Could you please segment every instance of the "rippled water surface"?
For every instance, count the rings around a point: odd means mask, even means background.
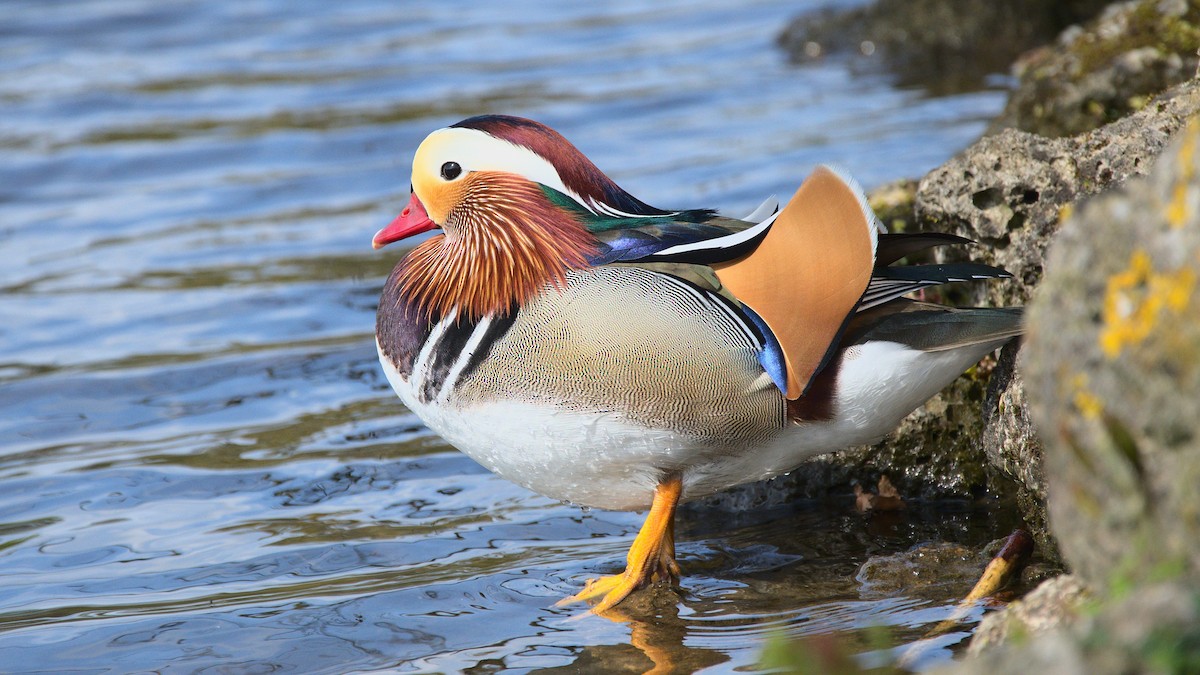
[[[960,587],[937,594],[877,594],[856,580],[857,567],[870,555],[903,550],[923,539],[949,537],[974,544],[1003,533],[972,511],[865,519],[841,504],[801,504],[754,514],[686,514],[680,525],[685,594],[644,594],[630,604],[631,622],[612,622],[550,607],[592,575],[619,569],[640,515],[586,511],[544,499],[489,474],[433,435],[393,397],[377,366],[373,342],[374,305],[382,282],[402,250],[371,251],[370,238],[407,200],[410,154],[426,132],[475,113],[504,112],[536,117],[559,129],[626,187],[654,204],[749,210],[768,194],[788,195],[817,161],[843,163],[867,185],[924,173],[972,140],[1003,101],[997,91],[938,98],[892,88],[887,77],[835,60],[790,67],[773,37],[805,3],[791,1],[612,3],[297,2],[270,0],[217,3],[9,0],[0,27],[0,555],[0,671],[324,672],[580,669],[646,670],[654,661],[719,673],[755,665],[767,634],[839,633],[863,645],[866,627],[883,623],[903,646],[946,615]],[[939,638],[917,665],[945,659],[963,631]]]

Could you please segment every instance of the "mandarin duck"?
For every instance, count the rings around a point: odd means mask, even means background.
[[[419,244],[396,265],[384,286],[377,316],[377,348],[387,379],[407,407],[444,439],[498,475],[548,497],[584,506],[649,512],[631,546],[623,573],[589,581],[582,591],[562,602],[587,601],[601,614],[644,585],[680,578],[674,550],[674,514],[678,503],[790,471],[815,454],[874,442],[975,362],[1021,332],[1021,309],[953,308],[903,297],[918,289],[954,281],[1009,277],[1004,270],[976,263],[898,266],[901,257],[935,246],[968,244],[968,240],[948,234],[886,234],[854,181],[836,169],[818,166],[781,210],[771,200],[742,220],[705,209],[666,210],[650,206],[619,187],[560,134],[537,121],[484,114],[432,132],[414,152],[408,207],[372,239],[375,248],[434,229],[442,231]]]

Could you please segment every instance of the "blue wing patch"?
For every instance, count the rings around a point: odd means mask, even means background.
[[[655,254],[679,245],[722,237],[729,234],[729,230],[718,226],[659,217],[654,222],[641,224],[633,222],[624,223],[624,227],[596,232],[600,251],[591,264],[599,265],[617,262],[656,261]],[[697,262],[693,260],[681,260],[678,262]],[[629,222],[635,219],[621,219]]]
[[[671,262],[707,264],[733,259],[749,251],[764,237],[773,216],[756,223],[721,216],[709,209],[697,209],[646,215],[612,215],[590,211],[564,193],[542,185],[543,192],[553,204],[574,216],[597,238],[598,252],[588,261],[593,265],[623,262]]]
[[[777,387],[786,395],[787,389],[787,376],[782,348],[774,335],[763,319],[747,305],[743,304],[741,308],[742,313],[753,323],[763,337],[763,348],[757,355],[759,362]]]

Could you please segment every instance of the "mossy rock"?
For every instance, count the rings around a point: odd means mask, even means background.
[[[854,54],[858,65],[881,67],[892,73],[900,86],[920,86],[936,94],[983,89],[987,76],[1005,72],[1019,54],[1035,46],[1049,43],[1067,26],[1098,14],[1109,0],[878,0],[855,7],[806,12],[792,21],[777,38],[780,45],[794,62],[803,62],[836,54]]]
[[[1069,216],[1049,253],[1045,279],[1030,309],[1024,373],[1034,418],[1045,442],[1050,520],[1068,564],[1098,589],[1112,588],[1114,583],[1134,584],[1169,573],[1200,580],[1200,382],[1200,116],[1186,126],[1147,179],[1130,182],[1123,190],[1092,199]]]
[[[1004,111],[992,125],[993,132],[1009,126],[1049,137],[1064,137],[1090,131],[1141,109],[1156,94],[1197,74],[1197,48],[1200,44],[1200,0],[1138,0],[1115,4],[1085,26],[1064,31],[1055,47],[1038,49],[1022,57],[1014,67],[1019,81]]]
[[[1091,675],[1126,675],[1138,673],[1188,674],[1200,672],[1200,593],[1194,585],[1179,580],[1140,587],[1137,592],[1091,605],[1069,595],[1058,600],[1067,604],[1050,612],[1064,610],[1073,616],[1042,633],[1032,632],[1044,627],[1027,623],[1009,628],[1008,641],[985,649],[975,650],[972,658],[935,670],[940,675],[990,675],[994,673],[1087,673]]]

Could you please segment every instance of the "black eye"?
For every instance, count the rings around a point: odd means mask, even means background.
[[[441,166],[440,173],[441,177],[446,180],[452,180],[458,177],[462,172],[461,166],[455,162],[446,162]]]

